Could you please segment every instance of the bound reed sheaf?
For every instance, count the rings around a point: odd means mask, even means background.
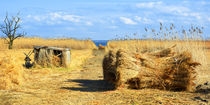
[[[196,86],[194,82],[196,79],[196,67],[201,64],[199,63],[194,61],[193,62],[191,53],[185,51],[183,52],[176,52],[172,49],[176,46],[173,46],[173,47],[160,50],[155,52],[145,53],[134,53],[122,50],[122,49],[116,51],[110,50],[108,54],[104,57],[103,63],[103,67],[104,79],[114,84],[116,89],[117,88],[123,85],[129,88],[141,89],[146,88],[152,88],[164,90],[183,91],[194,91]]]

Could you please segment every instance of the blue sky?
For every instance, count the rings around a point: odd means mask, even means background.
[[[164,0],[160,1],[154,0],[103,0],[64,0],[1,0],[0,13],[0,22],[2,23],[7,11],[10,16],[15,15],[20,12],[22,28],[27,34],[27,36],[50,38],[55,38],[70,37],[82,39],[90,38],[95,40],[100,39],[111,39],[116,38],[116,35],[120,36],[129,35],[136,33],[140,35],[144,34],[144,27],[158,28],[161,21],[164,25],[168,25],[173,22],[177,28],[183,26],[189,29],[191,24],[204,27],[204,37],[210,37],[210,0],[201,0],[203,1],[195,0]]]

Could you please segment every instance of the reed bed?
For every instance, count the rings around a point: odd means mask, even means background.
[[[209,41],[202,40],[202,27],[201,29],[197,27],[191,26],[189,30],[184,29],[180,31],[176,30],[173,24],[168,28],[164,26],[160,22],[160,28],[157,32],[153,29],[150,30],[145,27],[145,31],[149,33],[144,40],[136,38],[130,38],[126,37],[125,39],[116,40],[112,40],[107,43],[107,48],[109,52],[104,58],[104,79],[112,82],[117,87],[124,83],[128,82],[128,84],[134,84],[130,87],[139,88],[147,87],[154,88],[160,88],[170,90],[175,90],[171,88],[179,88],[179,86],[171,85],[175,83],[174,81],[178,81],[179,77],[183,77],[183,81],[177,84],[184,85],[185,89],[181,89],[189,91],[193,90],[192,87],[195,88],[195,86],[204,82],[208,81],[208,76],[203,73],[209,73],[208,61],[207,56],[207,52],[209,44]],[[187,61],[180,65],[175,65],[171,62],[164,62],[164,59],[170,59],[174,60],[181,59],[181,61]],[[153,55],[160,50],[163,55],[171,54],[169,56],[165,57],[161,55],[158,55],[159,58],[148,56]],[[171,78],[171,77],[174,79],[166,80],[160,81],[160,79],[165,76],[164,72]],[[140,64],[137,63],[135,59],[136,54],[139,55],[140,60]],[[125,64],[121,64],[117,63],[122,58]],[[175,76],[171,71],[181,72]],[[173,53],[166,49],[173,48]],[[124,52],[122,55],[118,56],[118,52]],[[190,67],[196,63],[196,68]],[[110,73],[105,70],[114,70]],[[187,82],[188,83],[183,83],[185,77]],[[187,76],[183,73],[187,71]],[[141,65],[146,62],[148,63],[145,65]],[[159,69],[158,65],[162,65]],[[148,73],[140,73],[143,71]],[[161,72],[164,74],[161,77]],[[179,67],[181,69],[175,69]],[[188,84],[189,82],[189,86],[185,85]],[[123,65],[124,67],[119,66]],[[127,75],[132,74],[129,76]]]
[[[177,30],[174,25],[175,24],[170,24],[169,26],[165,26],[161,23],[160,22],[160,27],[158,30],[145,28],[145,30],[147,34],[142,36],[146,38],[148,40],[142,40],[137,38],[133,39],[128,37],[128,35],[126,39],[114,40],[112,40],[107,43],[107,48],[110,49],[122,49],[133,52],[141,52],[141,53],[154,51],[171,47],[171,46],[176,45],[175,51],[177,52],[181,52],[186,51],[191,53],[192,54],[192,58],[193,60],[201,63],[203,65],[199,68],[202,69],[208,69],[207,52],[208,48],[210,48],[210,41],[206,41],[201,38],[203,38],[202,36],[203,32],[202,31],[203,27],[199,27],[191,25],[192,26],[188,29],[181,29]]]
[[[79,49],[77,50],[82,49],[93,49],[97,48],[95,44],[90,40],[84,40],[68,39],[51,39],[35,38],[19,38],[20,39],[16,39],[14,42],[13,48],[16,49],[29,49],[33,48],[34,45],[43,46],[47,46],[60,47],[64,48]],[[0,39],[0,45],[1,43],[0,49],[7,49],[8,47],[8,45],[4,39]]]

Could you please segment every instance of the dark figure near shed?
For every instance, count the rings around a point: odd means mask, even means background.
[[[32,51],[31,50],[28,54],[24,53],[26,56],[24,60],[25,60],[25,65],[22,65],[28,69],[32,67],[34,64],[35,63],[31,63],[30,55],[34,52]]]

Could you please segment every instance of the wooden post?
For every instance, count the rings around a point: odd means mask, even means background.
[[[67,68],[70,66],[70,53],[69,49],[66,49],[62,51],[62,65]]]
[[[37,63],[37,61],[38,57],[37,59],[38,53],[37,49],[34,48],[33,53],[34,51],[34,63],[36,66]]]

